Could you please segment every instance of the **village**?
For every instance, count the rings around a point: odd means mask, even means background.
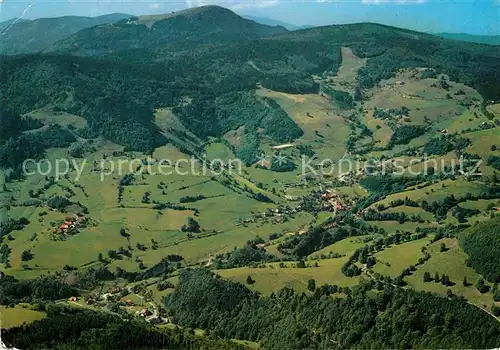
[[[267,223],[280,224],[294,218],[295,214],[302,212],[312,212],[316,213],[323,212],[330,212],[334,215],[340,212],[350,210],[354,204],[352,199],[339,191],[332,189],[320,190],[313,190],[310,194],[302,196],[294,196],[293,199],[286,198],[290,201],[297,202],[297,206],[285,205],[279,205],[275,208],[268,208],[263,212],[255,213],[249,218],[244,218],[239,220],[238,226],[244,226],[253,223]]]

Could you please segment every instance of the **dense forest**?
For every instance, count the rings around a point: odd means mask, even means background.
[[[125,146],[145,151],[151,150],[159,141],[159,135],[153,123],[153,108],[172,105],[174,100],[173,91],[183,91],[183,89],[174,87],[175,83],[166,83],[158,77],[165,77],[169,74],[167,69],[137,66],[95,61],[90,59],[59,56],[44,56],[32,55],[19,58],[5,57],[1,60],[0,76],[3,83],[0,89],[2,106],[21,115],[51,103],[56,109],[82,116],[87,119],[87,128],[81,132],[83,137],[95,137],[100,135]]]
[[[469,256],[468,264],[481,274],[487,279],[492,282],[500,282],[500,216],[486,222],[475,225],[464,232],[461,237],[461,244]]]
[[[30,280],[17,280],[10,276],[4,276],[0,281],[0,305],[8,305],[23,302],[33,302],[51,300],[55,300],[72,296],[78,295],[78,290],[65,284],[55,277],[46,277]]]
[[[0,110],[0,123],[2,126],[0,133],[0,168],[11,168],[16,169],[25,159],[30,158],[38,159],[43,156],[46,149],[57,147],[68,147],[78,140],[71,131],[56,124],[49,125],[45,127],[37,120],[27,117],[22,117],[18,114],[5,110]]]
[[[265,135],[278,142],[290,141],[301,136],[303,132],[275,101],[267,98],[259,99],[253,91],[243,91],[224,94],[220,96],[208,95],[200,96],[185,106],[174,108],[174,112],[188,129],[201,138],[205,138],[209,136],[221,136],[228,131],[237,129],[245,125],[245,133],[255,133],[258,128],[262,128]]]
[[[120,349],[236,349],[245,348],[233,342],[200,337],[182,329],[160,330],[141,320],[122,320],[119,316],[81,309],[58,306],[50,306],[47,311],[48,318],[26,325],[2,330],[2,339],[7,346],[14,346],[21,349]]]
[[[209,329],[211,334],[227,339],[234,338],[260,341],[266,349],[303,348],[490,348],[500,345],[500,328],[497,321],[460,298],[444,298],[432,294],[400,289],[392,286],[368,282],[352,289],[342,289],[347,297],[341,298],[329,296],[329,286],[320,286],[310,295],[301,294],[286,288],[268,297],[260,297],[241,284],[226,281],[206,270],[196,269],[181,272],[179,287],[166,298],[166,306],[176,322],[183,326]],[[376,286],[380,291],[374,292]]]

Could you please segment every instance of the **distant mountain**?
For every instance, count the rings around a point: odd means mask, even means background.
[[[87,122],[85,133],[88,137],[102,136],[129,149],[150,151],[166,137],[153,124],[153,109],[169,106],[187,131],[200,138],[220,137],[230,130],[236,130],[245,125],[254,129],[262,127],[270,138],[278,128],[285,138],[275,142],[293,140],[293,127],[281,117],[279,106],[259,105],[248,92],[259,86],[272,90],[295,94],[319,93],[319,85],[313,80],[312,75],[334,75],[342,63],[342,47],[349,47],[357,57],[367,58],[366,65],[358,71],[356,81],[360,90],[375,88],[380,81],[393,77],[400,68],[427,67],[474,88],[487,100],[500,100],[500,54],[497,47],[445,39],[429,34],[371,23],[328,26],[288,32],[285,28],[265,26],[242,18],[227,10],[211,6],[171,15],[140,17],[83,30],[62,42],[74,56],[44,55],[29,55],[3,58],[0,73],[0,93],[4,107],[22,114],[48,106],[85,118]],[[249,163],[256,158],[255,147],[259,142],[250,137],[246,142],[252,146],[238,154]],[[111,51],[106,57],[77,57],[84,54],[104,55]],[[282,33],[253,40],[242,40],[278,32]]]
[[[42,18],[34,20],[20,20],[16,22],[12,19],[0,23],[0,33],[1,37],[0,44],[0,54],[5,54],[9,55],[33,53],[45,50],[50,47],[56,42],[78,32],[83,29],[94,26],[104,24],[111,23],[131,17],[130,15],[116,13],[95,17],[68,16],[53,18]]]
[[[436,35],[444,38],[462,41],[469,42],[484,44],[495,45],[500,45],[500,35],[475,35],[463,33],[438,33],[434,35]]]
[[[290,31],[293,31],[302,29],[306,29],[314,27],[315,26],[309,25],[297,26],[292,24],[269,18],[265,17],[249,16],[244,16],[244,18],[266,25],[275,26],[280,26],[285,28]]]
[[[6,28],[10,26],[14,23],[17,23],[28,22],[29,20],[13,18],[10,19],[2,22],[0,22],[0,31],[2,31]]]
[[[184,46],[263,38],[275,34],[288,32],[284,27],[263,25],[241,17],[229,10],[218,6],[209,5],[161,15],[139,16],[113,23],[94,27],[83,30],[70,37],[59,42],[50,50],[69,53],[77,55],[87,55],[98,56],[122,50],[152,48],[170,45]]]

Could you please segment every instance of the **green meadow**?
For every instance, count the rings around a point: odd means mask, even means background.
[[[476,289],[475,285],[477,281],[481,276],[471,268],[467,266],[467,255],[459,246],[457,239],[451,238],[445,238],[429,245],[428,248],[431,258],[422,265],[417,267],[417,269],[412,275],[405,278],[410,287],[420,290],[437,293],[445,295],[448,289],[455,294],[464,296],[470,301],[479,306],[488,308],[492,305],[493,301],[491,292],[482,294]],[[454,285],[450,287],[445,287],[441,283],[429,282],[423,282],[423,274],[428,271],[433,279],[436,272],[440,275],[444,274],[449,276]],[[440,247],[443,242],[448,249],[444,252],[440,252]],[[464,287],[463,283],[464,277],[470,285]]]
[[[0,306],[0,315],[1,327],[4,329],[22,325],[23,324],[29,324],[35,321],[43,319],[46,316],[44,312],[36,311],[29,308],[29,305],[18,305],[14,307]]]
[[[327,259],[318,261],[318,267],[295,268],[295,262],[287,262],[281,269],[277,263],[266,264],[266,268],[254,268],[246,267],[223,270],[217,270],[216,273],[224,278],[246,284],[247,276],[251,276],[255,283],[247,286],[251,289],[266,295],[279,291],[282,287],[290,287],[302,292],[307,291],[307,284],[309,279],[314,279],[318,287],[325,283],[332,284],[336,284],[342,287],[348,287],[359,283],[357,278],[346,277],[341,271],[342,265],[347,261],[347,257],[335,259]],[[313,262],[308,262],[309,265],[313,265]]]
[[[375,256],[377,262],[372,269],[377,273],[388,276],[395,277],[399,276],[403,270],[411,265],[414,265],[418,262],[419,258],[423,256],[421,249],[430,243],[430,238],[424,238],[413,241],[403,243],[386,248],[380,252],[376,253]]]

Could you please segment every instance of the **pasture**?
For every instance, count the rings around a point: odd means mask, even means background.
[[[372,267],[373,271],[385,276],[396,277],[400,275],[403,269],[415,264],[418,263],[419,258],[423,256],[421,248],[429,244],[431,238],[424,238],[391,246],[379,252],[374,255],[377,261],[377,263]]]
[[[319,159],[328,159],[337,160],[341,159],[345,152],[345,143],[350,130],[347,123],[342,116],[343,111],[333,107],[330,100],[319,95],[295,95],[263,89],[260,89],[256,92],[261,96],[269,97],[277,101],[285,111],[297,124],[305,133],[296,143],[306,143],[314,145],[314,149]]]
[[[296,263],[288,262],[283,265],[287,267],[280,268],[278,263],[274,263],[266,264],[266,268],[256,268],[246,267],[223,270],[216,270],[216,273],[226,279],[239,282],[245,284],[247,276],[251,276],[255,283],[247,286],[251,289],[266,295],[277,292],[284,287],[289,287],[301,292],[305,292],[307,288],[308,279],[315,279],[317,288],[326,283],[331,284],[335,284],[342,287],[349,287],[359,283],[358,278],[353,278],[347,277],[341,272],[341,268],[348,258],[344,257],[345,258],[318,260],[318,267],[314,267],[298,268],[294,267]],[[307,264],[312,265],[313,261]]]
[[[481,307],[490,307],[493,301],[491,292],[482,294],[476,289],[475,284],[481,276],[466,264],[468,256],[460,247],[457,239],[453,238],[445,238],[429,245],[428,248],[431,258],[422,265],[417,267],[417,269],[412,275],[405,278],[411,288],[445,295],[448,289],[455,294],[464,296],[468,300]],[[432,279],[437,272],[440,276],[444,274],[449,276],[454,285],[450,287],[445,287],[441,283],[429,282],[423,282],[423,276],[425,272],[430,272]],[[440,247],[443,242],[448,250],[444,252],[440,252]],[[470,285],[465,287],[463,284],[464,276]]]
[[[364,235],[362,236],[350,237],[334,243],[325,247],[322,249],[315,252],[309,256],[309,259],[313,259],[319,257],[323,255],[334,254],[343,254],[348,256],[352,253],[357,249],[362,247],[368,244],[380,236],[378,235]]]
[[[486,190],[486,186],[482,182],[469,181],[462,179],[454,180],[449,179],[437,182],[423,188],[417,189],[410,189],[397,193],[389,195],[384,199],[371,206],[376,207],[377,205],[382,204],[388,207],[391,201],[399,200],[403,200],[407,197],[412,200],[419,202],[425,199],[429,203],[440,200],[447,196],[453,195],[456,198],[462,198],[468,193],[475,194],[479,194]]]
[[[20,304],[14,307],[7,307],[2,305],[0,308],[0,320],[1,328],[9,328],[19,326],[23,324],[29,324],[35,321],[43,319],[46,315],[44,312],[36,311],[29,308],[29,305],[22,305],[26,307],[22,307]]]

